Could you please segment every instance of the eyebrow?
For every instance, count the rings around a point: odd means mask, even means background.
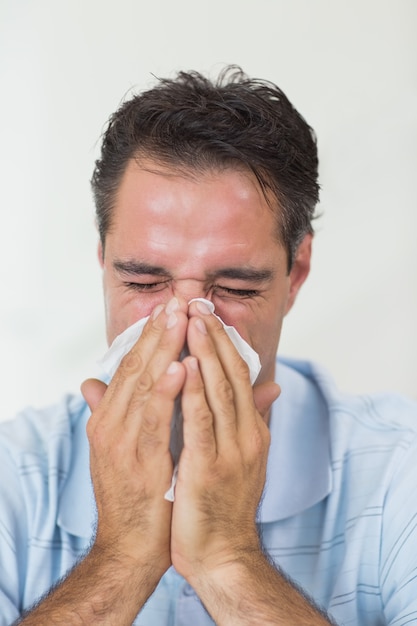
[[[220,268],[214,272],[210,272],[207,277],[208,280],[213,280],[221,278],[235,280],[247,281],[258,284],[272,280],[275,273],[272,269],[266,268],[255,268],[251,266],[241,267],[228,267]],[[135,275],[137,276],[146,275],[170,277],[171,273],[164,267],[150,264],[145,262],[130,260],[115,260],[113,266],[119,273],[127,275]]]
[[[249,282],[259,283],[271,280],[273,278],[274,274],[273,270],[266,268],[255,268],[250,266],[244,267],[229,267],[221,268],[209,276],[212,278],[222,278],[234,280],[251,281]]]
[[[165,268],[158,266],[148,264],[148,263],[130,260],[127,261],[117,260],[113,262],[113,267],[119,272],[123,274],[130,275],[143,275],[145,274],[161,276],[169,276],[170,274]]]

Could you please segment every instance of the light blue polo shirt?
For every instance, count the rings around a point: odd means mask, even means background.
[[[316,365],[307,362],[279,360],[276,377],[282,388],[281,396],[274,405],[270,421],[271,441],[265,493],[257,516],[264,546],[278,566],[329,612],[339,624],[375,626],[383,624],[402,625],[417,622],[417,404],[396,395],[356,396],[341,395],[325,372]],[[67,397],[61,404],[42,411],[27,409],[10,422],[0,424],[0,626],[8,625],[45,592],[84,554],[91,541],[95,517],[95,506],[89,474],[88,442],[84,431],[90,413],[81,397]],[[141,626],[210,626],[214,625],[191,587],[171,568],[165,575],[134,623]]]

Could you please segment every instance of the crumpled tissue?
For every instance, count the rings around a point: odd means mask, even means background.
[[[115,338],[110,347],[98,363],[109,377],[112,378],[118,367],[124,355],[128,353],[140,336],[149,316],[139,320],[125,330]],[[178,397],[175,403],[171,425],[170,448],[175,468],[170,489],[165,493],[165,498],[173,503],[175,496],[175,486],[177,477],[179,457],[183,446],[183,421],[181,409],[181,401]],[[222,323],[226,332],[237,350],[249,367],[250,379],[253,386],[260,371],[261,366],[258,354],[251,347],[238,333],[234,327],[227,325],[217,316]],[[212,302],[203,298],[195,298],[188,302],[199,301],[205,303],[214,315],[214,306]],[[181,353],[179,361],[189,354],[186,348]]]

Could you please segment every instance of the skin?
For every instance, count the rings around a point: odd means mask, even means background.
[[[87,427],[91,453],[91,471],[98,511],[97,534],[90,552],[63,582],[21,623],[32,625],[45,624],[130,624],[171,564],[192,585],[217,625],[276,624],[320,624],[329,623],[269,562],[261,548],[254,518],[264,484],[269,443],[268,412],[280,389],[273,381],[276,355],[283,318],[290,309],[310,268],[311,236],[306,236],[300,245],[292,269],[288,275],[286,251],[277,238],[276,217],[251,174],[231,169],[189,175],[165,168],[152,161],[129,162],[117,194],[112,223],[99,257],[102,266],[108,342],[141,317],[151,315],[139,340],[122,362],[108,387],[98,380],[86,380],[81,389],[93,413]],[[219,320],[203,306],[188,301],[198,296],[212,300],[220,317],[239,332],[260,355],[262,369],[254,389],[250,385],[248,369],[227,336]],[[173,468],[169,450],[170,420],[176,396],[181,393],[184,422],[184,447],[180,460],[174,505],[162,497],[170,485]],[[179,363],[177,359],[186,341],[191,355]]]
[[[311,251],[311,236],[307,237],[300,248],[296,262],[290,274],[286,271],[287,253],[276,237],[276,218],[251,174],[232,170],[221,173],[215,172],[192,178],[168,170],[154,164],[131,161],[120,184],[112,227],[106,237],[105,252],[99,247],[99,259],[102,266],[108,343],[112,342],[116,335],[140,318],[150,314],[157,305],[167,302],[174,295],[186,302],[195,297],[204,297],[213,301],[217,313],[226,324],[233,325],[260,355],[262,366],[260,381],[273,380],[276,353],[283,319],[293,304],[298,291],[308,274]],[[124,272],[115,268],[116,262],[148,265],[161,268],[165,274]],[[237,269],[249,275],[250,270],[270,275],[262,279],[232,279],[221,275],[225,269]],[[253,290],[258,292],[251,296],[231,292],[235,290]]]

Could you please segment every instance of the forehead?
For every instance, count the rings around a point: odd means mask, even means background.
[[[237,252],[244,255],[245,249],[249,256],[263,256],[265,246],[281,248],[277,235],[277,206],[267,199],[253,173],[239,169],[212,170],[201,172],[169,168],[150,160],[130,160],[120,184],[113,211],[112,222],[106,238],[106,245],[117,246],[119,255],[123,247],[128,255],[145,250],[153,255],[164,254],[173,246],[178,254],[186,254],[196,259],[207,253],[209,249],[220,254]]]

